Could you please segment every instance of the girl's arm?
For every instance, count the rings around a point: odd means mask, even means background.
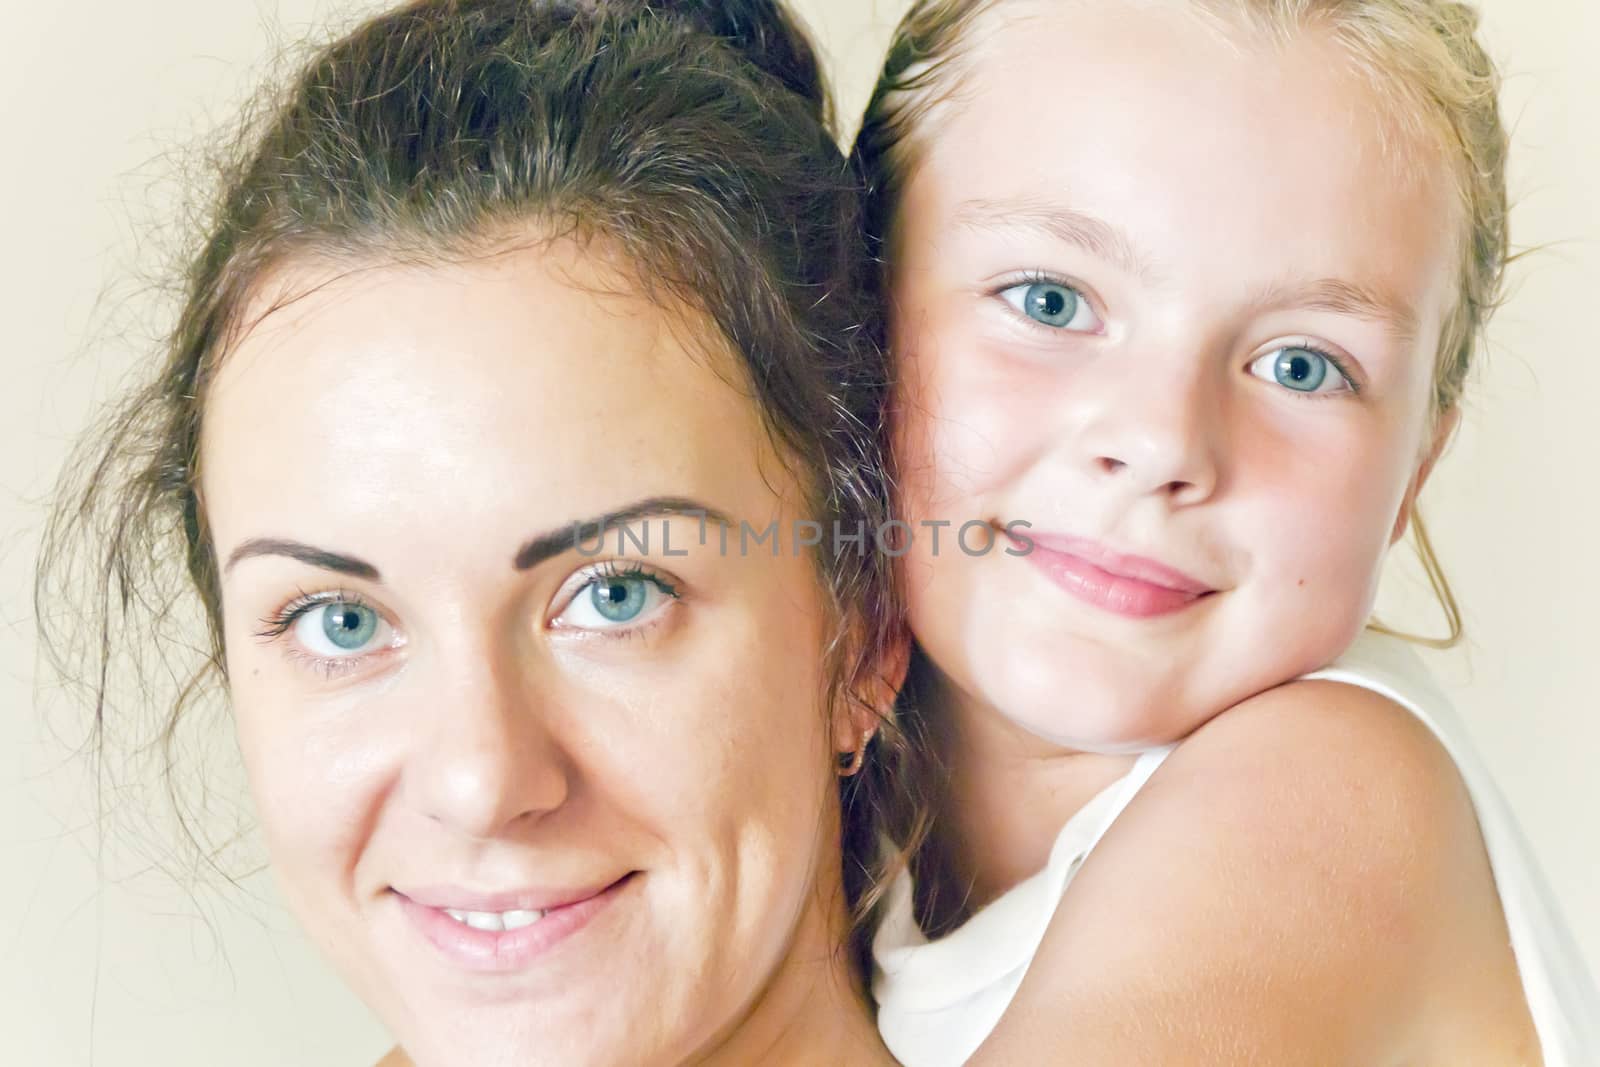
[[[1072,884],[1008,1013],[971,1062],[978,1065],[1032,1063],[1063,1056],[1075,1064],[1538,1064],[1540,1059],[1489,865],[1468,794],[1451,760],[1424,724],[1377,693],[1332,682],[1291,682],[1219,715],[1177,749],[1113,826]]]

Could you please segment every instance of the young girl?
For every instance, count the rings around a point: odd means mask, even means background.
[[[920,652],[912,684],[934,766],[949,767],[932,833],[895,889],[876,943],[880,1031],[907,1065],[1037,1062],[1593,1063],[1600,1057],[1593,986],[1546,897],[1514,825],[1443,701],[1405,648],[1364,630],[1385,551],[1416,522],[1415,500],[1454,428],[1476,337],[1497,297],[1506,249],[1505,145],[1494,69],[1476,42],[1471,9],[1437,0],[1175,1],[924,0],[903,21],[856,147],[873,188],[869,236],[884,260],[898,382],[892,430],[902,481],[901,517],[921,531],[906,558],[911,621]],[[1008,552],[958,552],[926,535],[930,523],[986,522]]]

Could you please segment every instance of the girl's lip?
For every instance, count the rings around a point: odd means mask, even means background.
[[[1054,554],[1072,556],[1115,578],[1131,580],[1196,597],[1215,591],[1215,587],[1152,558],[1118,552],[1100,543],[1088,539],[1058,534],[1037,534],[1029,531],[1026,537],[1035,547]]]
[[[446,905],[429,905],[400,890],[391,890],[411,926],[450,963],[464,970],[480,973],[504,973],[523,970],[579,932],[621,900],[637,880],[638,872],[632,872],[582,897],[569,891],[555,895],[525,892],[490,894],[476,894],[449,887],[416,891],[432,899],[452,901]],[[477,930],[446,913],[446,906],[452,910],[488,912],[537,911],[544,914],[530,925],[511,930]]]
[[[1077,599],[1099,609],[1128,618],[1147,619],[1178,613],[1216,590],[1176,570],[1149,559],[1115,553],[1095,543],[1073,538],[1048,535],[1034,536],[1030,533],[1027,540],[1034,542],[1025,557],[1051,581]]]

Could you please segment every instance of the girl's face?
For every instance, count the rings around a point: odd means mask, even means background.
[[[1354,638],[1369,614],[1382,558],[1451,423],[1428,420],[1433,359],[1454,287],[1454,221],[1443,164],[1380,118],[1380,102],[1332,42],[1307,32],[1280,46],[1210,28],[1172,4],[1014,2],[986,18],[960,95],[922,130],[893,233],[893,342],[901,378],[894,428],[903,481],[902,511],[917,531],[907,562],[913,631],[951,687],[1055,743],[1107,752],[1174,740],[1236,701],[1330,661]],[[1030,538],[1034,549],[1002,534],[987,555],[979,532],[961,550],[950,534],[973,519]],[[949,521],[935,552],[930,521]]]
[[[695,315],[675,315],[637,296],[588,251],[560,242],[463,265],[287,270],[279,280],[295,298],[265,317],[227,358],[210,393],[202,453],[204,498],[221,569],[228,673],[238,732],[275,869],[293,912],[420,1065],[677,1063],[760,1025],[769,1004],[826,988],[841,935],[837,801],[820,677],[828,628],[811,558],[720,549],[716,517],[761,528],[798,519],[797,486],[776,458],[718,335]],[[575,547],[573,524],[613,515],[602,549],[592,529]]]

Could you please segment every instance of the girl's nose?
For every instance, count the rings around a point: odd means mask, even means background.
[[[1068,424],[1075,464],[1086,467],[1094,480],[1130,498],[1156,495],[1174,507],[1191,506],[1209,499],[1216,490],[1221,471],[1224,398],[1213,377],[1199,360],[1176,371],[1166,367],[1139,366],[1135,359],[1126,359],[1098,374],[1078,377],[1067,400],[1070,413]]]

